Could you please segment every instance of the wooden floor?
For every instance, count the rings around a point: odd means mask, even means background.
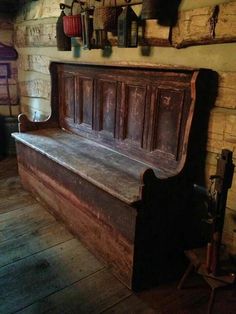
[[[15,313],[74,313],[78,314],[97,313],[167,313],[171,314],[182,313],[205,313],[210,292],[208,287],[198,276],[192,276],[187,283],[188,288],[180,291],[176,289],[176,283],[161,286],[153,290],[135,294],[118,281],[100,262],[51,215],[46,211],[44,207],[27,193],[21,186],[17,171],[16,160],[12,158],[0,161],[0,314]],[[213,313],[225,314],[236,313],[236,291],[227,289],[218,294]]]

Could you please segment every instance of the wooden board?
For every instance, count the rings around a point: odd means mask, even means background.
[[[16,26],[15,33],[15,43],[17,47],[37,47],[44,46],[51,47],[56,46],[56,24],[51,22],[49,23],[42,23],[34,25],[20,25]]]
[[[236,146],[236,129],[235,125],[236,121],[236,111],[232,110],[220,108],[216,108],[211,111],[208,132],[208,138],[207,151],[217,153],[222,149],[220,148],[224,147],[234,151]]]
[[[48,56],[38,55],[30,55],[26,54],[28,55],[20,55],[18,62],[19,67],[21,70],[28,71],[33,71],[45,74],[49,74],[49,66],[50,58],[46,57]]]
[[[0,198],[0,214],[6,213],[7,212],[16,210],[22,207],[27,207],[27,206],[36,204],[36,200],[27,192],[26,191],[18,190],[16,194],[13,194],[3,198]],[[17,194],[17,198],[16,197]]]
[[[64,188],[58,191],[59,184],[55,182],[50,186],[37,178],[22,167],[20,167],[20,174],[25,187],[45,202],[53,214],[63,221],[71,231],[79,237],[81,241],[113,271],[123,283],[130,287],[132,284],[132,279],[133,250],[133,244],[129,241],[117,230],[116,231],[112,225],[109,226],[105,220],[101,220],[101,212],[94,208],[95,212],[91,213],[91,208],[82,207],[86,205],[82,199],[82,201],[76,200],[73,194]],[[111,214],[109,219],[113,220],[114,219]],[[121,216],[120,224],[123,217]],[[133,225],[131,230],[133,232]],[[128,230],[126,231],[132,233]]]
[[[236,83],[235,85],[236,79],[236,72],[219,72],[219,80],[218,93],[215,106],[222,107],[232,109],[236,109]]]
[[[172,30],[172,42],[174,47],[179,48],[185,47],[193,45],[206,44],[222,43],[227,42],[236,42],[236,1],[230,1],[232,2],[220,4],[215,6],[204,7],[180,12],[177,24]]]
[[[19,312],[20,314],[49,313],[61,313],[65,314],[78,313],[101,313],[108,308],[128,297],[132,292],[126,288],[118,281],[106,270],[101,270],[93,275],[83,279],[67,288],[53,294]],[[138,300],[136,298],[137,309],[139,304]],[[136,306],[132,306],[132,310],[134,310]]]
[[[21,309],[41,299],[46,296],[64,288],[69,285],[102,269],[103,267],[77,240],[73,239],[64,243],[51,248],[4,267],[0,268],[1,296],[5,301],[0,303],[0,313],[11,313]]]
[[[105,314],[120,314],[128,313],[151,314],[156,314],[157,312],[153,309],[151,308],[140,299],[138,298],[134,295],[127,297],[124,301],[120,302],[117,304],[108,309],[103,312]]]
[[[9,239],[11,240],[0,241],[0,249],[1,253],[0,258],[0,267],[4,266],[8,264],[12,263],[49,248],[69,240],[73,238],[73,237],[69,232],[64,229],[66,228],[57,222],[53,222],[49,224],[45,218],[45,224],[39,223],[36,216],[35,224],[29,224],[29,228],[25,227],[20,233],[17,229],[15,234]],[[40,212],[45,211],[43,208]],[[28,224],[27,220],[25,224]],[[14,214],[17,215],[16,211]]]
[[[172,43],[174,47],[179,48],[197,44],[208,43],[212,40],[212,36],[210,24],[210,18],[213,14],[214,10],[214,7],[205,7],[196,9],[180,12],[177,24],[172,30]]]
[[[231,2],[221,4],[219,7],[219,12],[218,19],[216,24],[215,33],[215,38],[217,41],[226,42],[231,42],[236,41],[236,1],[229,1]]]
[[[52,223],[54,222],[54,217],[47,212],[42,210],[40,204],[32,204],[27,207],[18,209],[19,210],[11,211],[1,215],[0,227],[1,235],[1,241],[5,241],[8,240],[13,239],[17,236],[20,236],[25,233],[37,230],[37,229]]]
[[[21,97],[31,97],[40,98],[44,99],[49,100],[51,96],[51,85],[49,81],[47,80],[39,79],[35,79],[33,80],[21,82],[19,84],[20,89]]]

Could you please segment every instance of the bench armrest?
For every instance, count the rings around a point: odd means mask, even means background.
[[[24,132],[37,130],[42,129],[51,128],[55,128],[59,127],[59,125],[58,121],[51,116],[46,120],[37,122],[29,120],[27,116],[24,114],[20,114],[18,117],[18,126],[19,132],[23,133]]]

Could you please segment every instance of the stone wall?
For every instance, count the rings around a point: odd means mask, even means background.
[[[31,2],[23,6],[15,22],[15,44],[20,56],[18,64],[22,110],[37,120],[50,114],[50,79],[48,69],[49,62],[53,60],[80,62],[93,62],[103,64],[140,64],[171,65],[209,68],[219,72],[219,91],[215,106],[211,113],[208,134],[206,173],[206,178],[215,173],[216,161],[217,154],[224,148],[228,148],[234,151],[234,161],[236,165],[236,45],[235,41],[236,17],[236,2],[220,0],[182,0],[180,8],[179,21],[171,33],[172,35],[170,48],[157,46],[132,48],[118,48],[114,46],[110,51],[103,51],[98,49],[90,50],[84,50],[81,46],[81,42],[77,39],[73,39],[73,48],[71,52],[57,52],[55,34],[55,24],[60,13],[59,4],[63,0],[40,0],[35,2]],[[232,188],[229,194],[224,232],[224,239],[232,248],[233,240],[236,236],[236,173]],[[161,33],[163,37],[169,35],[169,28],[164,28]],[[220,5],[220,11],[215,20],[216,5]],[[153,37],[154,29],[150,25],[148,33]],[[140,13],[140,6],[135,6],[135,12]],[[67,5],[72,2],[66,1]]]

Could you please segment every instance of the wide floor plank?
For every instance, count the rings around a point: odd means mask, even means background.
[[[53,222],[48,225],[44,226],[35,226],[34,231],[33,228],[30,232],[22,234],[5,241],[0,242],[0,267],[1,267],[34,254],[54,246],[67,241],[74,237],[61,225],[57,222]]]
[[[136,295],[125,287],[87,251],[78,240],[72,239],[72,235],[33,198],[22,187],[19,180],[15,158],[0,162],[0,314],[17,313],[25,314],[52,313],[85,314],[89,313],[122,314],[199,314],[206,313],[210,292],[209,286],[197,275],[190,276],[182,290],[177,289],[177,283],[165,284],[148,291],[144,291]],[[234,314],[236,306],[236,290],[231,288],[222,290],[217,293],[213,311],[214,314]]]
[[[72,285],[37,302],[20,312],[21,314],[50,313],[76,314],[99,313],[128,297],[133,293],[122,284],[112,275],[108,271],[104,269]]]
[[[23,208],[27,206],[36,204],[38,203],[34,198],[24,191],[20,190],[19,190],[16,195],[11,195],[7,197],[1,198],[0,199],[0,214],[3,214],[8,212],[11,211]]]
[[[5,158],[7,159],[0,160],[0,178],[4,178],[5,179],[9,177],[15,176],[17,172],[17,162],[16,158]]]
[[[116,304],[110,308],[102,312],[102,313],[107,314],[123,314],[127,313],[132,314],[138,313],[136,314],[156,314],[161,313],[153,310],[154,309],[152,309],[140,299],[136,296],[132,294],[132,295],[127,298]],[[174,314],[176,313],[171,313]]]
[[[5,241],[11,239],[15,239],[23,234],[35,232],[39,228],[55,222],[55,218],[45,210],[43,209],[41,205],[36,203],[37,204],[30,205],[26,207],[20,208],[20,209],[3,214],[0,215],[0,242]]]
[[[0,292],[1,299],[0,306],[0,313],[12,313],[40,300],[45,297],[74,283],[81,279],[94,273],[103,268],[103,267],[92,254],[87,251],[76,239],[74,239],[61,244],[4,267],[0,268],[0,281],[1,285]]]

